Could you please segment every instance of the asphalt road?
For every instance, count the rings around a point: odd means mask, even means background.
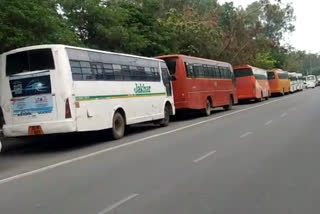
[[[103,132],[37,139],[11,140],[5,141],[4,150],[0,158],[0,213],[30,213],[103,214],[107,213],[144,214],[172,213],[177,214],[227,214],[234,213],[285,214],[309,214],[320,213],[320,103],[320,88],[277,98],[260,103],[238,105],[230,112],[217,111],[210,117],[189,116],[183,119],[178,119],[165,129],[147,125],[131,127],[127,137],[119,141],[113,141],[106,139]]]

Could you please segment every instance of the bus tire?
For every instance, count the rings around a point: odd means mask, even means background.
[[[208,98],[206,102],[206,107],[203,112],[204,112],[204,116],[210,116],[211,114],[211,106],[212,106],[210,101]]]
[[[164,109],[164,118],[160,121],[160,125],[161,127],[165,127],[169,125],[170,121],[171,108],[169,104],[166,104],[165,108]]]
[[[231,110],[233,106],[233,98],[234,97],[230,96],[229,100],[230,98],[229,105],[227,105],[223,107],[225,111]]]
[[[260,98],[256,98],[256,102],[262,102],[263,98],[263,93],[261,91],[261,95]]]
[[[122,138],[123,137],[125,133],[126,125],[125,119],[123,114],[122,114],[118,111],[116,112],[115,113],[113,118],[112,135],[113,139],[117,140]]]

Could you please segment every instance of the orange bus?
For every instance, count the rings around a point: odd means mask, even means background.
[[[265,70],[248,65],[244,65],[242,66],[238,66],[234,67],[234,72],[236,79],[236,83],[238,100],[249,100],[254,99],[260,102],[263,98],[267,100],[271,94],[271,93],[268,80],[267,71]]]
[[[290,91],[290,82],[288,72],[280,69],[274,69],[270,71],[268,71],[268,76],[269,84],[271,89],[271,93],[274,95],[277,94],[281,94],[282,96],[289,93]]]
[[[169,55],[157,57],[159,59],[163,59],[166,63],[171,75],[173,76],[173,80],[172,84],[173,86],[175,106],[177,110],[202,110],[207,117],[211,114],[211,110],[216,107],[222,107],[226,110],[231,109],[233,104],[237,103],[235,80],[232,67],[229,63],[193,57],[181,55]]]

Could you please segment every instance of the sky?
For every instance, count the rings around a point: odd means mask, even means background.
[[[318,22],[320,19],[320,11],[319,13],[320,5],[320,0],[282,0],[283,3],[289,3],[291,2],[295,12],[296,20],[294,24],[296,29],[293,33],[287,34],[284,43],[289,43],[294,47],[299,50],[304,50],[308,52],[316,53],[320,53],[320,26]],[[254,2],[254,0],[219,0],[221,3],[233,1],[236,6],[243,6],[244,8],[250,3]]]

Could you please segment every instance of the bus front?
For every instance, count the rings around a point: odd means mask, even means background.
[[[8,137],[26,136],[50,134],[71,132],[76,131],[75,123],[72,117],[74,110],[71,105],[74,101],[72,94],[72,80],[70,66],[67,59],[67,55],[64,47],[60,45],[43,45],[24,48],[19,49],[8,52],[1,55],[0,80],[0,103],[5,122],[3,128],[4,135]]]

